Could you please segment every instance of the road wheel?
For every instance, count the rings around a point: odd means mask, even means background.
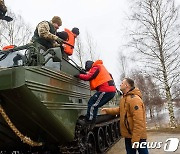
[[[111,127],[111,137],[113,143],[116,139],[116,134],[115,123],[112,123],[110,127]]]
[[[111,141],[111,131],[109,126],[107,125],[105,128],[105,142],[107,147],[109,147],[110,146],[112,142]]]
[[[96,154],[96,144],[94,134],[91,132],[89,132],[87,136],[86,143],[86,154]]]
[[[99,129],[98,127],[97,134],[97,148],[98,152],[102,152],[100,153],[104,152],[105,148],[105,138],[104,131],[101,126]]]

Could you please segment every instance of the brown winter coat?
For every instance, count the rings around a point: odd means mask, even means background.
[[[120,125],[121,135],[126,138],[132,138],[132,143],[135,142],[139,142],[140,139],[146,139],[147,137],[146,130],[146,126],[145,109],[144,104],[141,98],[142,97],[141,93],[138,88],[136,88],[131,91],[130,91],[125,95],[121,98],[120,102],[120,106],[116,108],[110,108],[106,110],[107,112],[107,114],[111,114],[116,115],[120,114]]]

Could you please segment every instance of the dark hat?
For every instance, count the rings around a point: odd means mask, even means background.
[[[86,71],[89,71],[91,68],[94,62],[90,60],[88,60],[87,62],[86,60],[85,67]]]
[[[73,33],[77,35],[81,34],[80,33],[78,28],[74,27],[72,30]]]

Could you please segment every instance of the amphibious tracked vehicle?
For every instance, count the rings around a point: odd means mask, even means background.
[[[93,92],[90,91],[88,83],[75,78],[72,76],[79,73],[80,67],[75,62],[68,58],[64,58],[60,47],[50,49],[46,50],[44,47],[37,43],[31,43],[26,45],[13,48],[9,50],[0,52],[0,114],[0,151],[17,151],[20,153],[43,153],[85,153],[89,154],[104,153],[120,138],[119,121],[119,117],[107,115],[98,115],[95,126],[92,128],[86,125],[82,125],[77,121],[84,119],[86,113],[88,100]],[[118,105],[118,100],[119,96],[117,95],[114,99],[107,104],[106,107],[113,107]]]

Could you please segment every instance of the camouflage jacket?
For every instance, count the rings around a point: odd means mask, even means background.
[[[55,35],[51,33],[50,32],[50,27],[47,21],[43,21],[39,23],[37,27],[39,37],[43,38],[47,40],[52,41],[53,45],[53,47],[61,46],[55,41],[58,39],[58,36]]]

